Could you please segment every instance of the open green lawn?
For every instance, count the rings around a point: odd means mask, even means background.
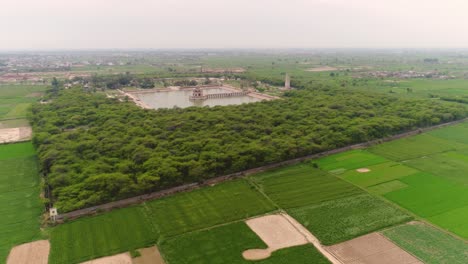
[[[186,193],[182,193],[174,196],[146,203],[151,213],[151,219],[163,236],[171,236],[224,223],[270,212],[276,209],[270,201],[269,201],[244,180],[236,180],[217,185],[213,187],[208,187]]]
[[[465,242],[430,226],[420,223],[414,223],[395,227],[384,231],[383,234],[398,245],[407,251],[416,256],[427,264],[462,264],[467,263],[468,255],[468,243]]]
[[[451,141],[427,134],[422,134],[415,136],[406,138],[377,145],[369,148],[369,151],[395,161],[402,161],[447,151],[468,148],[468,145],[454,141]]]
[[[411,220],[411,217],[399,209],[379,199],[367,194],[363,194],[335,200],[311,206],[288,210],[288,213],[302,224],[308,229],[325,245],[331,245],[357,237],[380,229]]]
[[[263,260],[254,262],[245,260],[242,256],[242,252],[248,249],[261,249],[267,247],[261,239],[243,222],[238,222],[232,224],[195,232],[176,237],[163,242],[160,247],[167,262],[171,264],[246,264],[250,263],[267,264],[282,264],[286,263],[309,264],[321,264],[330,263],[311,245],[307,245],[289,248],[274,252],[270,258]]]
[[[54,264],[67,264],[76,263],[104,256],[111,255],[135,249],[141,248],[155,244],[158,238],[158,234],[146,214],[143,207],[137,206],[113,211],[109,213],[104,214],[93,217],[88,217],[60,225],[52,229],[50,234],[51,248],[49,263]]]
[[[300,164],[286,167],[256,175],[250,178],[254,182],[258,185],[263,192],[277,204],[283,208],[290,208],[316,204],[321,202],[339,198],[346,197],[363,192],[360,189],[346,182],[315,168],[309,163],[302,163]]]
[[[346,172],[340,175],[340,177],[356,185],[363,187],[367,187],[387,182],[406,176],[417,173],[418,170],[405,166],[395,162],[386,162],[375,165],[366,167],[371,170],[368,172],[362,173],[352,170]]]
[[[5,261],[10,250],[13,246],[41,238],[40,225],[40,216],[43,210],[39,197],[40,190],[37,160],[31,142],[5,145],[0,145],[0,231],[0,263]]]

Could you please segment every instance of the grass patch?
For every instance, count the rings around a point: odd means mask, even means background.
[[[447,140],[427,134],[419,135],[394,141],[389,142],[371,147],[368,151],[395,161],[400,161],[412,159],[433,154],[447,151],[460,149],[468,147],[468,145],[453,141]]]
[[[376,155],[364,150],[353,150],[333,155],[322,158],[313,162],[317,163],[320,169],[331,172],[334,171],[340,171],[340,169],[351,170],[373,165],[381,163],[388,161],[388,160],[381,156]]]
[[[49,263],[53,264],[58,263],[62,264],[77,263],[96,258],[111,255],[149,246],[156,244],[158,235],[145,213],[143,207],[129,207],[93,217],[82,218],[75,221],[60,225],[52,229],[50,237],[51,245],[51,249]]]
[[[411,220],[411,217],[395,207],[367,194],[363,194],[336,200],[330,201],[317,205],[289,210],[290,215],[301,223],[308,229],[325,245],[330,245],[345,241],[380,229]]]
[[[311,165],[304,163],[287,167],[263,173],[250,178],[257,184],[264,193],[282,208],[290,208],[308,205],[316,204],[321,202],[339,198],[346,197],[362,192],[360,189],[344,181],[312,167]]]
[[[345,172],[344,174],[340,175],[340,177],[352,183],[362,187],[367,187],[398,179],[405,176],[417,173],[419,171],[415,169],[393,162],[388,162],[366,167],[370,169],[370,171],[365,173],[361,173],[354,170]]]
[[[13,246],[41,238],[40,225],[40,216],[43,210],[39,197],[40,190],[37,160],[33,149],[31,143],[20,143],[18,144],[0,145],[0,202],[0,242],[0,262],[6,261],[6,257]]]
[[[160,231],[163,236],[171,236],[191,231],[250,217],[270,212],[276,209],[269,201],[244,180],[237,180],[220,184],[213,187],[208,187],[186,193],[182,193],[175,196],[153,201],[146,204],[151,212],[152,220]]]
[[[173,238],[162,243],[160,247],[168,263],[175,264],[246,264],[250,263],[267,264],[302,263],[320,264],[330,263],[311,245],[306,245],[284,249],[273,253],[271,257],[265,260],[252,262],[245,260],[242,256],[242,252],[248,249],[263,248],[267,247],[261,239],[243,222],[236,223],[187,234]]]
[[[410,224],[398,226],[384,231],[383,234],[404,249],[417,257],[426,263],[431,264],[449,263],[452,264],[464,264],[468,258],[468,245],[467,243],[434,228],[420,223],[416,223],[414,224]]]

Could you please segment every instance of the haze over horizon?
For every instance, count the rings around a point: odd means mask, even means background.
[[[178,0],[104,0],[98,1],[86,0],[76,1],[46,0],[40,1],[18,0],[14,2],[4,2],[0,11],[0,33],[3,37],[0,43],[0,50],[82,49],[194,49],[273,48],[468,48],[468,35],[463,33],[468,29],[468,19],[465,14],[468,9],[468,2],[460,0],[437,1],[433,0],[415,0],[411,1],[395,0],[291,0],[286,2],[279,0],[242,0],[232,1],[200,0],[196,1]]]

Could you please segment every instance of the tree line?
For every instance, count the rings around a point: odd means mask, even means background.
[[[300,90],[287,92],[283,99],[235,106],[197,107],[153,110],[141,109],[130,102],[122,102],[97,93],[85,92],[80,87],[48,93],[49,103],[33,105],[31,120],[34,131],[33,142],[37,148],[41,168],[51,192],[49,198],[61,213],[192,182],[198,182],[214,177],[285,160],[383,137],[417,128],[460,119],[467,116],[467,107],[455,103],[427,100],[405,99],[375,93],[363,92],[340,88],[310,87]]]

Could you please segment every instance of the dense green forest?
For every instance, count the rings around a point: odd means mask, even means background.
[[[35,135],[33,141],[38,149],[41,167],[51,192],[51,198],[60,213],[191,182],[195,182],[221,175],[377,138],[416,128],[467,117],[467,107],[455,103],[425,100],[408,100],[380,94],[367,93],[345,89],[310,88],[286,93],[284,99],[236,106],[150,110],[141,109],[130,102],[120,102],[95,93],[87,93],[78,88],[49,92],[50,103],[33,105],[31,119]]]

